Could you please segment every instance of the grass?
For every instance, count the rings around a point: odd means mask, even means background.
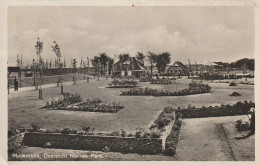
[[[235,122],[231,122],[233,123],[224,123],[223,126],[226,133],[227,138],[232,149],[232,151],[236,160],[239,161],[254,161],[255,159],[255,136],[251,136],[246,138],[241,138],[248,134],[248,131],[237,131],[235,128]]]
[[[97,79],[90,79],[90,82],[84,81],[77,81],[77,85],[64,85],[64,91],[75,94],[79,94],[84,98],[99,98],[106,102],[110,102],[117,101],[126,107],[116,114],[97,113],[91,112],[67,111],[56,111],[41,109],[49,99],[61,96],[59,87],[54,87],[43,89],[43,100],[38,100],[38,90],[13,93],[8,96],[8,128],[26,128],[30,127],[30,123],[37,123],[44,129],[62,129],[66,127],[72,129],[79,129],[85,126],[89,126],[97,132],[111,132],[121,129],[126,130],[127,133],[135,132],[137,127],[145,128],[149,128],[153,120],[156,119],[160,111],[166,106],[170,106],[174,108],[185,107],[189,104],[196,107],[207,106],[211,106],[223,104],[233,104],[239,101],[250,100],[254,101],[254,86],[245,85],[241,85],[229,88],[229,84],[220,84],[214,83],[210,84],[212,88],[212,93],[187,96],[154,97],[150,96],[119,96],[122,89],[112,88],[102,88],[112,81],[101,77],[99,82]],[[90,153],[97,154],[102,154],[103,158],[89,158],[83,159],[73,158],[68,160],[161,160],[167,161],[170,160],[231,160],[221,149],[222,140],[218,140],[218,134],[215,129],[214,122],[228,122],[235,117],[222,117],[220,118],[192,119],[185,119],[183,130],[181,130],[181,139],[177,149],[177,157],[172,157],[160,155],[150,155],[124,154],[112,152],[107,153],[95,151],[83,151],[26,147],[18,147],[17,153],[29,154],[33,153],[41,155],[45,153],[52,154],[86,154]],[[188,88],[188,84],[192,80],[184,79],[177,79],[175,84],[166,85],[154,84],[147,82],[142,82],[138,84],[141,86],[156,89],[167,89],[171,90]],[[242,95],[238,97],[231,97],[227,95],[237,90]],[[39,160],[54,160],[43,158]],[[9,160],[14,160],[10,157],[9,153]],[[67,160],[69,159],[57,159],[60,160]]]
[[[45,106],[46,101],[51,100],[51,97],[60,97],[60,88],[54,87],[43,89],[43,100],[38,100],[38,91],[25,91],[15,95],[11,94],[9,95],[8,104],[8,109],[9,127],[17,128],[24,127],[30,127],[30,123],[36,122],[43,128],[57,129],[62,129],[66,127],[73,129],[78,129],[85,125],[89,125],[98,132],[111,132],[122,128],[128,132],[135,132],[137,127],[148,128],[150,123],[163,108],[170,105],[174,108],[185,107],[190,104],[196,107],[225,104],[232,104],[238,101],[250,100],[254,101],[254,86],[246,86],[228,87],[229,84],[211,84],[212,88],[212,93],[190,96],[154,97],[150,96],[146,97],[140,96],[120,96],[120,91],[123,89],[109,88],[101,88],[111,81],[101,77],[99,82],[97,79],[90,79],[90,82],[84,81],[78,81],[76,85],[64,85],[64,91],[76,94],[76,93],[80,94],[83,98],[99,98],[106,102],[110,102],[117,101],[126,107],[116,114],[109,114],[88,112],[60,111],[52,111],[38,108]],[[186,88],[191,80],[181,79],[177,79],[176,84],[164,85],[153,85],[148,82],[142,82],[138,84],[144,87],[148,87],[162,89],[181,89]],[[227,96],[234,91],[238,91],[243,95],[239,97],[233,97]]]

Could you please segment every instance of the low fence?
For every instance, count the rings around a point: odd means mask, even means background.
[[[27,146],[38,147],[47,147],[52,148],[69,149],[92,150],[101,151],[105,149],[109,149],[109,151],[121,152],[129,153],[152,154],[162,153],[162,139],[158,138],[141,138],[123,137],[107,136],[85,135],[68,135],[49,133],[25,133],[23,144]]]

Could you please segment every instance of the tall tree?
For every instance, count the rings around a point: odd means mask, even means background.
[[[17,66],[18,67],[20,67],[20,61],[18,53],[17,55],[17,60],[16,58]]]
[[[147,57],[147,60],[150,65],[151,77],[152,77],[153,72],[153,68],[157,61],[157,55],[153,52],[148,51],[148,53],[146,57]]]
[[[169,64],[171,60],[170,55],[171,57],[170,53],[166,52],[164,52],[160,54],[157,56],[157,66],[159,73],[163,73],[164,72],[167,65],[168,64]]]
[[[121,54],[118,56],[119,60],[124,62],[130,59],[130,54],[128,53],[125,53]]]
[[[99,66],[99,60],[100,60],[98,56],[94,56],[93,60],[92,58],[91,61],[92,65],[94,68],[95,72],[98,72],[99,70],[98,66],[99,68],[98,64]]]
[[[103,76],[106,72],[108,68],[109,73],[110,72],[111,72],[113,66],[114,60],[111,58],[105,53],[100,53],[99,56],[94,56],[93,60],[92,58],[91,60],[93,67],[94,65],[95,70],[102,74]]]

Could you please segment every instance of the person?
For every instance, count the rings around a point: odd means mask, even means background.
[[[15,76],[14,83],[15,91],[18,91],[18,82]]]
[[[255,134],[255,109],[252,107],[250,110],[251,114],[251,118],[250,129],[250,133],[248,134],[253,135]]]

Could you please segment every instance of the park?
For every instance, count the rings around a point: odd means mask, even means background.
[[[49,133],[58,133],[65,129],[69,129],[72,132],[78,133],[84,126],[89,128],[93,131],[84,134],[89,135],[110,136],[114,133],[118,136],[124,132],[125,136],[134,137],[138,131],[148,132],[153,123],[163,111],[165,107],[169,106],[177,110],[189,107],[196,108],[214,106],[232,105],[240,101],[254,101],[254,86],[250,85],[240,84],[236,86],[231,86],[227,83],[215,83],[204,79],[202,83],[210,85],[211,89],[210,93],[204,93],[192,95],[176,96],[121,96],[122,90],[129,90],[129,88],[109,88],[109,84],[114,81],[112,78],[102,77],[95,77],[90,75],[78,74],[78,79],[76,84],[72,81],[63,82],[63,90],[68,93],[80,95],[83,101],[90,99],[97,99],[102,100],[102,104],[112,104],[113,101],[121,104],[124,108],[115,113],[93,112],[78,111],[61,109],[56,110],[45,108],[47,102],[63,97],[57,84],[50,84],[42,85],[43,94],[42,95],[43,99],[38,98],[39,92],[33,87],[28,87],[20,88],[21,91],[16,92],[12,91],[9,95],[8,104],[8,114],[9,118],[8,122],[9,131],[23,129],[29,133],[33,123],[37,127],[37,131]],[[176,154],[179,159],[187,160],[200,159],[194,155],[180,155],[184,152],[187,152],[188,145],[197,145],[193,138],[192,142],[188,139],[201,131],[201,134],[205,134],[204,126],[207,129],[219,130],[219,124],[235,122],[239,119],[246,119],[246,113],[239,116],[214,117],[199,119],[183,119],[184,124],[182,127],[184,130],[180,132],[180,137],[179,144],[188,143],[177,147],[177,153],[170,156],[157,155],[163,160],[176,160]],[[152,84],[149,82],[139,82],[137,88],[150,88],[160,90],[179,90],[187,88],[191,82],[201,83],[201,81],[194,80],[183,77],[172,81],[172,84]],[[134,160],[139,158],[134,154],[129,158],[119,154],[114,155],[108,152],[104,152],[108,157],[99,159],[110,160],[127,159]],[[19,148],[21,153],[25,152],[34,151],[34,147],[24,148],[22,144]],[[228,96],[235,91],[239,92],[242,96],[236,97]],[[153,160],[158,159],[145,154],[145,160]],[[228,160],[233,159],[223,155],[220,160]],[[205,143],[209,143],[209,137],[210,135],[206,134]],[[214,141],[214,145],[219,145],[224,138],[218,141]],[[215,151],[223,154],[230,151],[223,151],[220,149]],[[229,131],[234,124],[226,124]],[[208,160],[213,160],[220,159],[215,157],[208,157]],[[49,152],[50,149],[43,147],[44,151],[38,152]],[[211,132],[215,135],[223,134],[223,129],[221,133]],[[251,141],[244,145],[249,145],[254,141],[250,140]],[[249,160],[253,159],[251,152]],[[89,78],[84,80],[84,75]],[[214,146],[209,146],[212,151]],[[90,158],[81,160],[92,160]],[[197,122],[198,127],[194,128],[196,124]],[[64,149],[64,153],[69,152]],[[63,78],[66,79],[66,74]],[[60,149],[59,152],[63,153]]]

